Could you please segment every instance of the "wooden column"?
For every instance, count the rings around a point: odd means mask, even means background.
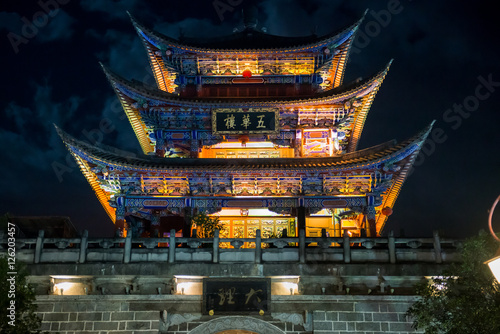
[[[348,233],[344,233],[343,238],[343,253],[344,263],[350,263],[351,261],[351,253],[350,242],[350,238]]]
[[[116,200],[117,206],[116,210],[115,229],[115,235],[120,236],[118,237],[123,237],[126,227],[125,215],[126,211],[125,202],[125,198],[120,196]]]
[[[304,264],[306,261],[306,244],[305,237],[306,239],[305,231],[306,230],[299,230],[299,263]]]
[[[125,219],[117,219],[115,222],[115,235],[119,237],[121,237],[125,234],[123,233],[127,226],[126,225]]]
[[[158,236],[159,238],[160,228],[160,212],[155,210],[153,210],[151,214],[151,237],[157,238]]]
[[[200,143],[197,137],[197,131],[193,130],[192,133],[192,137],[190,145],[190,157],[193,158],[198,158],[199,156],[199,147]]]
[[[255,255],[255,262],[256,264],[260,264],[262,261],[262,251],[261,244],[262,246],[261,230],[259,229],[256,230]]]
[[[219,248],[220,236],[220,232],[218,229],[214,231],[213,244],[213,249],[212,262],[215,263],[219,263]]]
[[[190,237],[191,233],[191,220],[193,216],[193,209],[190,207],[185,207],[183,210],[184,225],[183,226],[183,237]]]
[[[175,241],[175,233],[176,233],[175,229],[171,229],[170,231],[168,257],[168,263],[173,264],[175,261],[175,250],[176,246]]]
[[[341,237],[341,219],[334,216],[333,211],[332,213],[332,219],[334,223],[334,237]]]
[[[303,230],[305,231],[306,227],[306,208],[301,206],[297,208],[297,227],[298,231]]]
[[[371,206],[368,206],[366,211],[367,225],[367,236],[370,237],[377,237],[376,224],[375,217],[376,213],[375,211],[375,207],[370,205]]]

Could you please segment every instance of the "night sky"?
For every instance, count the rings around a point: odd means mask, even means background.
[[[393,57],[394,62],[369,112],[359,147],[366,148],[393,139],[401,141],[414,135],[435,119],[434,139],[427,142],[413,172],[406,182],[385,228],[385,233],[393,229],[398,236],[402,228],[407,236],[431,236],[434,229],[448,237],[468,237],[487,227],[488,210],[500,192],[499,116],[500,110],[500,66],[497,10],[484,1],[399,1],[339,1],[335,0],[293,1],[259,1],[259,27],[267,27],[269,34],[291,36],[309,35],[313,32],[323,35],[351,24],[360,18],[365,10],[370,9],[356,39],[346,72],[344,83],[376,73]],[[1,64],[0,123],[1,162],[0,167],[0,213],[8,212],[13,215],[50,215],[69,216],[79,230],[89,229],[91,235],[112,235],[113,226],[84,177],[75,165],[53,127],[54,123],[78,139],[94,141],[141,154],[140,147],[113,91],[98,63],[102,62],[123,77],[154,84],[145,50],[130,21],[126,10],[143,23],[159,32],[177,38],[181,33],[189,37],[210,37],[229,34],[240,22],[242,9],[250,0],[184,1],[85,1],[67,0],[19,1],[3,0],[0,5]],[[46,15],[42,4],[59,3],[60,9]],[[500,207],[495,218],[495,230],[500,232]],[[113,125],[102,131],[96,131],[109,121]],[[39,25],[35,30],[28,28],[33,21]]]

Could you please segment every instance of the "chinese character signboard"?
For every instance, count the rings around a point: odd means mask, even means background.
[[[270,279],[263,278],[263,279],[254,278],[248,279],[203,279],[203,313],[206,314],[220,314],[249,314],[254,313],[259,314],[260,310],[266,313],[270,312],[271,296],[270,285]]]
[[[279,130],[278,126],[279,122],[279,110],[276,108],[263,108],[231,109],[214,109],[212,112],[212,131],[217,134],[244,134],[267,133],[277,133]]]

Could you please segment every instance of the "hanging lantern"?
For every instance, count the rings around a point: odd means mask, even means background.
[[[249,140],[249,136],[245,135],[241,135],[239,138],[239,142],[243,145],[241,146],[246,146],[246,144]]]
[[[393,211],[392,208],[388,207],[386,207],[382,209],[382,214],[387,215],[385,216],[389,216],[392,215]]]
[[[167,49],[165,52],[165,53],[167,56],[171,56],[173,53],[174,52],[170,49]]]
[[[252,76],[252,72],[249,70],[244,70],[242,74],[244,78],[251,78]]]

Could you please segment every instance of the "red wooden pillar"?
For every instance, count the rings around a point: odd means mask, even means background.
[[[376,219],[375,221],[376,214],[375,207],[373,206],[368,206],[367,209],[366,216],[368,225],[367,228],[367,236],[370,237],[377,237],[376,224]]]
[[[120,237],[124,237],[126,236],[126,232],[127,225],[125,221],[125,219],[116,219],[115,224],[115,235]]]

